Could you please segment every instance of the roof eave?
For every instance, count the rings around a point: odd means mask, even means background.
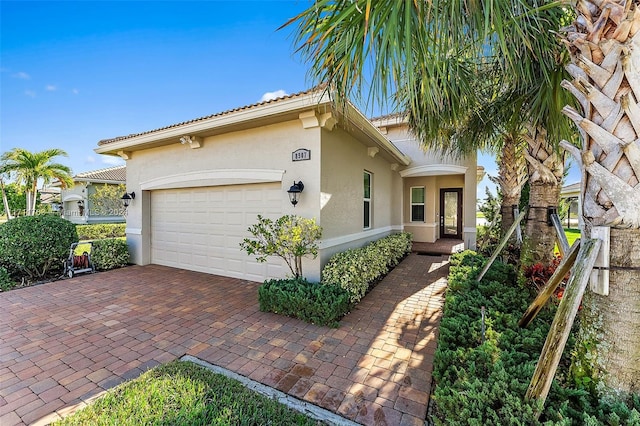
[[[264,104],[223,114],[173,127],[166,128],[98,146],[94,151],[99,154],[106,154],[117,155],[119,151],[134,151],[146,148],[152,144],[161,145],[168,145],[182,136],[204,132],[219,128],[240,125],[259,118],[271,118],[275,119],[283,114],[306,110],[330,103],[329,96],[323,92],[313,92],[297,97],[287,98]]]

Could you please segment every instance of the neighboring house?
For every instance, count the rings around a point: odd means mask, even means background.
[[[101,185],[121,185],[126,183],[126,166],[119,166],[81,173],[73,176],[74,186],[60,190],[60,196],[62,204],[60,211],[63,217],[72,222],[78,224],[109,223],[120,223],[125,222],[124,211],[121,206],[121,202],[117,201],[112,208],[95,208],[92,204],[91,197]]]
[[[250,236],[247,230],[259,214],[271,218],[293,214],[315,219],[323,228],[319,257],[315,260],[305,259],[303,271],[307,278],[318,281],[322,267],[333,254],[403,230],[413,233],[415,241],[431,242],[446,237],[462,239],[466,248],[475,248],[476,237],[475,218],[477,166],[475,157],[459,160],[423,151],[409,132],[406,121],[396,115],[369,120],[350,104],[344,113],[335,109],[327,95],[317,91],[307,91],[142,133],[100,141],[96,153],[122,156],[127,162],[127,192],[136,194],[127,211],[127,238],[133,262],[141,265],[152,263],[257,281],[286,275],[287,270],[276,257],[262,264],[238,248],[242,239]],[[289,202],[288,189],[299,180],[305,184],[296,207]]]
[[[568,208],[566,220],[566,224],[567,228],[578,227],[581,216],[581,203],[579,202],[581,195],[581,183],[577,182],[569,185],[563,186],[560,193],[560,198],[566,200],[568,204]]]

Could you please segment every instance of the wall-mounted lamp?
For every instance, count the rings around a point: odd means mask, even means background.
[[[123,201],[124,208],[127,208],[130,204],[131,200],[135,199],[135,192],[130,192],[132,193],[125,193],[121,198]]]
[[[303,191],[304,187],[304,184],[300,181],[296,183],[294,179],[294,184],[289,188],[288,192],[290,201],[294,207],[298,204],[299,194]]]

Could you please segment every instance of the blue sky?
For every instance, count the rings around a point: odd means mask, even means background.
[[[309,88],[314,83],[307,79],[306,66],[293,50],[290,28],[278,31],[278,27],[309,5],[308,0],[216,1],[2,1],[0,8],[0,153],[19,146],[33,151],[56,147],[66,150],[70,157],[60,159],[77,173],[125,163],[118,158],[98,155],[93,151],[99,140],[144,131],[258,102],[268,93],[295,93]],[[496,175],[496,166],[491,156],[481,156],[478,161],[491,174]],[[480,187],[477,195],[484,199],[484,188]]]

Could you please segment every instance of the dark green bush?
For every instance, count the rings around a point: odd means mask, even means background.
[[[93,240],[124,237],[126,236],[125,232],[126,224],[122,223],[114,224],[116,223],[111,223],[107,224],[76,225],[78,235],[81,240]]]
[[[55,215],[19,216],[0,225],[0,263],[13,277],[25,277],[31,280],[41,279],[48,275],[62,270],[63,261],[68,257],[71,243],[78,241],[75,225],[70,222]]]
[[[96,270],[100,271],[109,270],[126,266],[129,262],[129,256],[128,247],[126,241],[121,239],[103,239],[94,241],[91,258]]]
[[[571,425],[586,424],[627,425],[640,424],[640,403],[636,397],[632,408],[618,401],[612,403],[600,401],[585,390],[575,388],[562,367],[570,364],[568,357],[574,341],[570,338],[543,412],[538,420],[534,414],[534,407],[524,397],[555,312],[554,304],[543,309],[527,328],[521,330],[517,323],[534,296],[528,288],[518,284],[512,268],[499,262],[494,264],[479,284],[475,279],[484,265],[485,259],[468,251],[452,256],[448,289],[435,359],[433,376],[437,384],[433,395],[435,423],[448,425],[489,424],[528,425],[539,424],[556,424]],[[484,343],[481,331],[481,309],[484,305],[486,314]]]
[[[311,283],[303,279],[269,280],[260,285],[258,293],[259,297],[260,310],[264,312],[272,312],[297,318],[318,325],[324,325],[337,328],[339,321],[350,309],[349,293],[340,287],[333,285],[324,285],[317,283]]]
[[[16,286],[17,284],[11,277],[7,270],[3,267],[0,266],[0,292],[10,290]]]

